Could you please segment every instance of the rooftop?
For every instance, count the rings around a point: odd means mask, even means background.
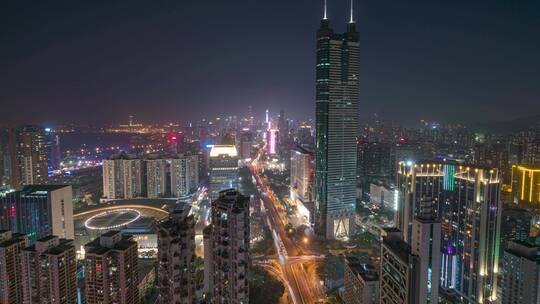
[[[227,156],[231,157],[235,157],[238,156],[237,150],[235,146],[233,145],[214,145],[211,149],[210,153],[210,157]]]
[[[364,263],[363,263],[358,259],[355,257],[350,256],[345,258],[346,263],[355,275],[361,276],[364,281],[378,281],[379,279],[378,271],[376,270],[374,266]]]

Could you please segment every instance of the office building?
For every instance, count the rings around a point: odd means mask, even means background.
[[[503,208],[502,214],[501,227],[501,257],[503,251],[506,250],[508,242],[513,241],[518,241],[525,242],[529,241],[533,219],[532,213],[524,209],[514,208]]]
[[[339,34],[334,32],[326,15],[326,6],[325,4],[324,15],[317,33],[316,100],[316,134],[315,223],[316,233],[325,239],[346,238],[353,234],[356,196],[357,141],[358,120],[359,56],[359,34],[356,29],[351,6],[351,16],[345,33]]]
[[[195,269],[194,263],[195,255],[195,221],[193,215],[190,215],[190,208],[187,204],[183,204],[180,209],[173,211],[167,220],[160,222],[157,227],[158,231],[158,291],[159,289],[158,303],[167,303],[190,304],[196,300],[195,293],[196,288],[194,279]]]
[[[312,202],[312,195],[314,176],[314,153],[298,146],[297,148],[291,151],[290,166],[290,189],[291,193],[290,196],[292,200],[296,200],[302,203]]]
[[[279,131],[276,129],[269,129],[267,132],[267,153],[270,155],[276,155],[278,147],[279,139],[278,135]]]
[[[240,155],[242,159],[250,159],[251,157],[253,142],[253,135],[248,131],[244,131],[246,132],[243,132],[240,138]]]
[[[536,214],[540,214],[540,165],[533,166],[531,165],[512,165],[511,183],[512,182],[511,186],[513,198],[513,202],[519,205],[523,208],[531,210]]]
[[[103,164],[102,168],[103,172],[103,197],[110,199],[127,199],[141,197],[143,196],[144,188],[144,182],[143,177],[145,169],[143,161],[133,156],[122,153],[111,157],[111,158],[103,160]]]
[[[61,239],[56,236],[50,236],[36,240],[34,245],[24,249],[21,254],[22,272],[23,304],[30,304],[53,303],[66,304],[76,303],[77,297],[77,269],[76,252],[72,240]]]
[[[501,304],[540,304],[540,250],[538,246],[534,246],[525,242],[517,241],[515,242],[509,242],[508,247],[505,251],[503,257],[502,286],[502,295]]]
[[[233,188],[237,190],[239,178],[238,154],[235,145],[232,143],[228,144],[215,145],[211,149],[209,157],[209,168],[210,172],[209,176],[210,182],[209,189],[211,201],[217,199],[221,190]]]
[[[455,290],[464,299],[464,303],[489,303],[497,300],[497,275],[499,267],[501,215],[502,209],[500,198],[501,179],[497,170],[483,167],[474,167],[444,162],[400,162],[398,170],[398,185],[399,195],[396,216],[396,226],[404,231],[404,240],[412,244],[412,217],[419,215],[422,203],[430,203],[434,208],[435,217],[441,221],[441,244],[442,251],[441,286]]]
[[[26,234],[31,243],[38,239],[51,235],[57,236],[61,238],[74,239],[73,205],[72,204],[72,187],[63,185],[27,185],[22,190],[8,193],[4,196],[0,196],[0,225],[1,229],[10,230],[17,233]]]
[[[346,304],[379,304],[379,273],[373,266],[360,262],[356,257],[345,257],[344,270],[344,285],[343,302]]]
[[[435,217],[433,210],[432,202],[426,200],[420,207],[419,215],[414,218],[413,223],[412,235],[411,252],[420,258],[417,270],[418,285],[423,287],[418,289],[418,304],[434,304],[438,303],[439,293],[439,287],[441,263],[441,223]]]
[[[211,258],[213,262],[213,288],[212,292],[211,303],[215,304],[230,303],[248,303],[249,299],[248,274],[249,260],[249,198],[242,196],[237,190],[231,189],[219,191],[219,197],[212,202],[211,218],[212,220],[212,234]]]
[[[28,244],[28,242],[25,235],[21,234],[13,233],[7,230],[0,230],[0,303],[13,304],[23,303],[21,256],[21,252]]]
[[[384,228],[382,232],[380,280],[380,304],[414,304],[419,303],[419,290],[427,287],[422,286],[419,281],[418,271],[420,264],[420,257],[412,253],[410,245],[402,240],[401,232],[397,229],[393,228]]]
[[[394,210],[397,206],[398,191],[393,187],[380,182],[376,183],[370,183],[370,203],[377,206],[382,209],[390,210]]]
[[[86,304],[139,304],[138,277],[137,243],[128,236],[124,236],[118,231],[109,231],[97,238],[93,241],[85,245],[85,277],[86,299]]]
[[[394,166],[392,146],[391,144],[379,142],[360,142],[358,145],[358,175],[361,180],[363,186],[368,185],[375,181],[382,181],[386,182],[390,180],[396,169]]]

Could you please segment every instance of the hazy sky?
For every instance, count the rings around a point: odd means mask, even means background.
[[[322,0],[240,0],[108,1],[1,1],[0,10],[0,124],[17,122],[48,123],[125,121],[129,112],[148,122],[164,120],[184,121],[222,114],[246,114],[249,103],[262,118],[265,107],[277,112],[281,108],[297,117],[313,116],[315,86],[315,34],[322,12]],[[416,0],[356,0],[355,13],[361,37],[360,110],[364,117],[376,112],[390,119],[409,121],[421,118],[467,122],[509,118],[540,113],[540,1],[534,0],[456,0],[450,1]],[[328,0],[331,25],[339,32],[345,28],[349,0]]]

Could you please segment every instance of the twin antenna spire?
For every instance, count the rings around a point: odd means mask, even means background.
[[[354,23],[354,10],[353,8],[354,0],[351,0],[350,3],[350,18],[349,23]],[[327,20],[328,19],[327,14],[327,0],[324,0],[324,7],[323,16],[323,20]]]

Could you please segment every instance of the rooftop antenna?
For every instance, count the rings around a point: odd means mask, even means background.
[[[324,9],[323,20],[327,20],[328,19],[327,16],[327,0],[324,0]]]
[[[354,0],[351,0],[350,3],[350,19],[349,23],[354,23],[354,15],[353,10],[354,12],[353,8],[353,4]]]

